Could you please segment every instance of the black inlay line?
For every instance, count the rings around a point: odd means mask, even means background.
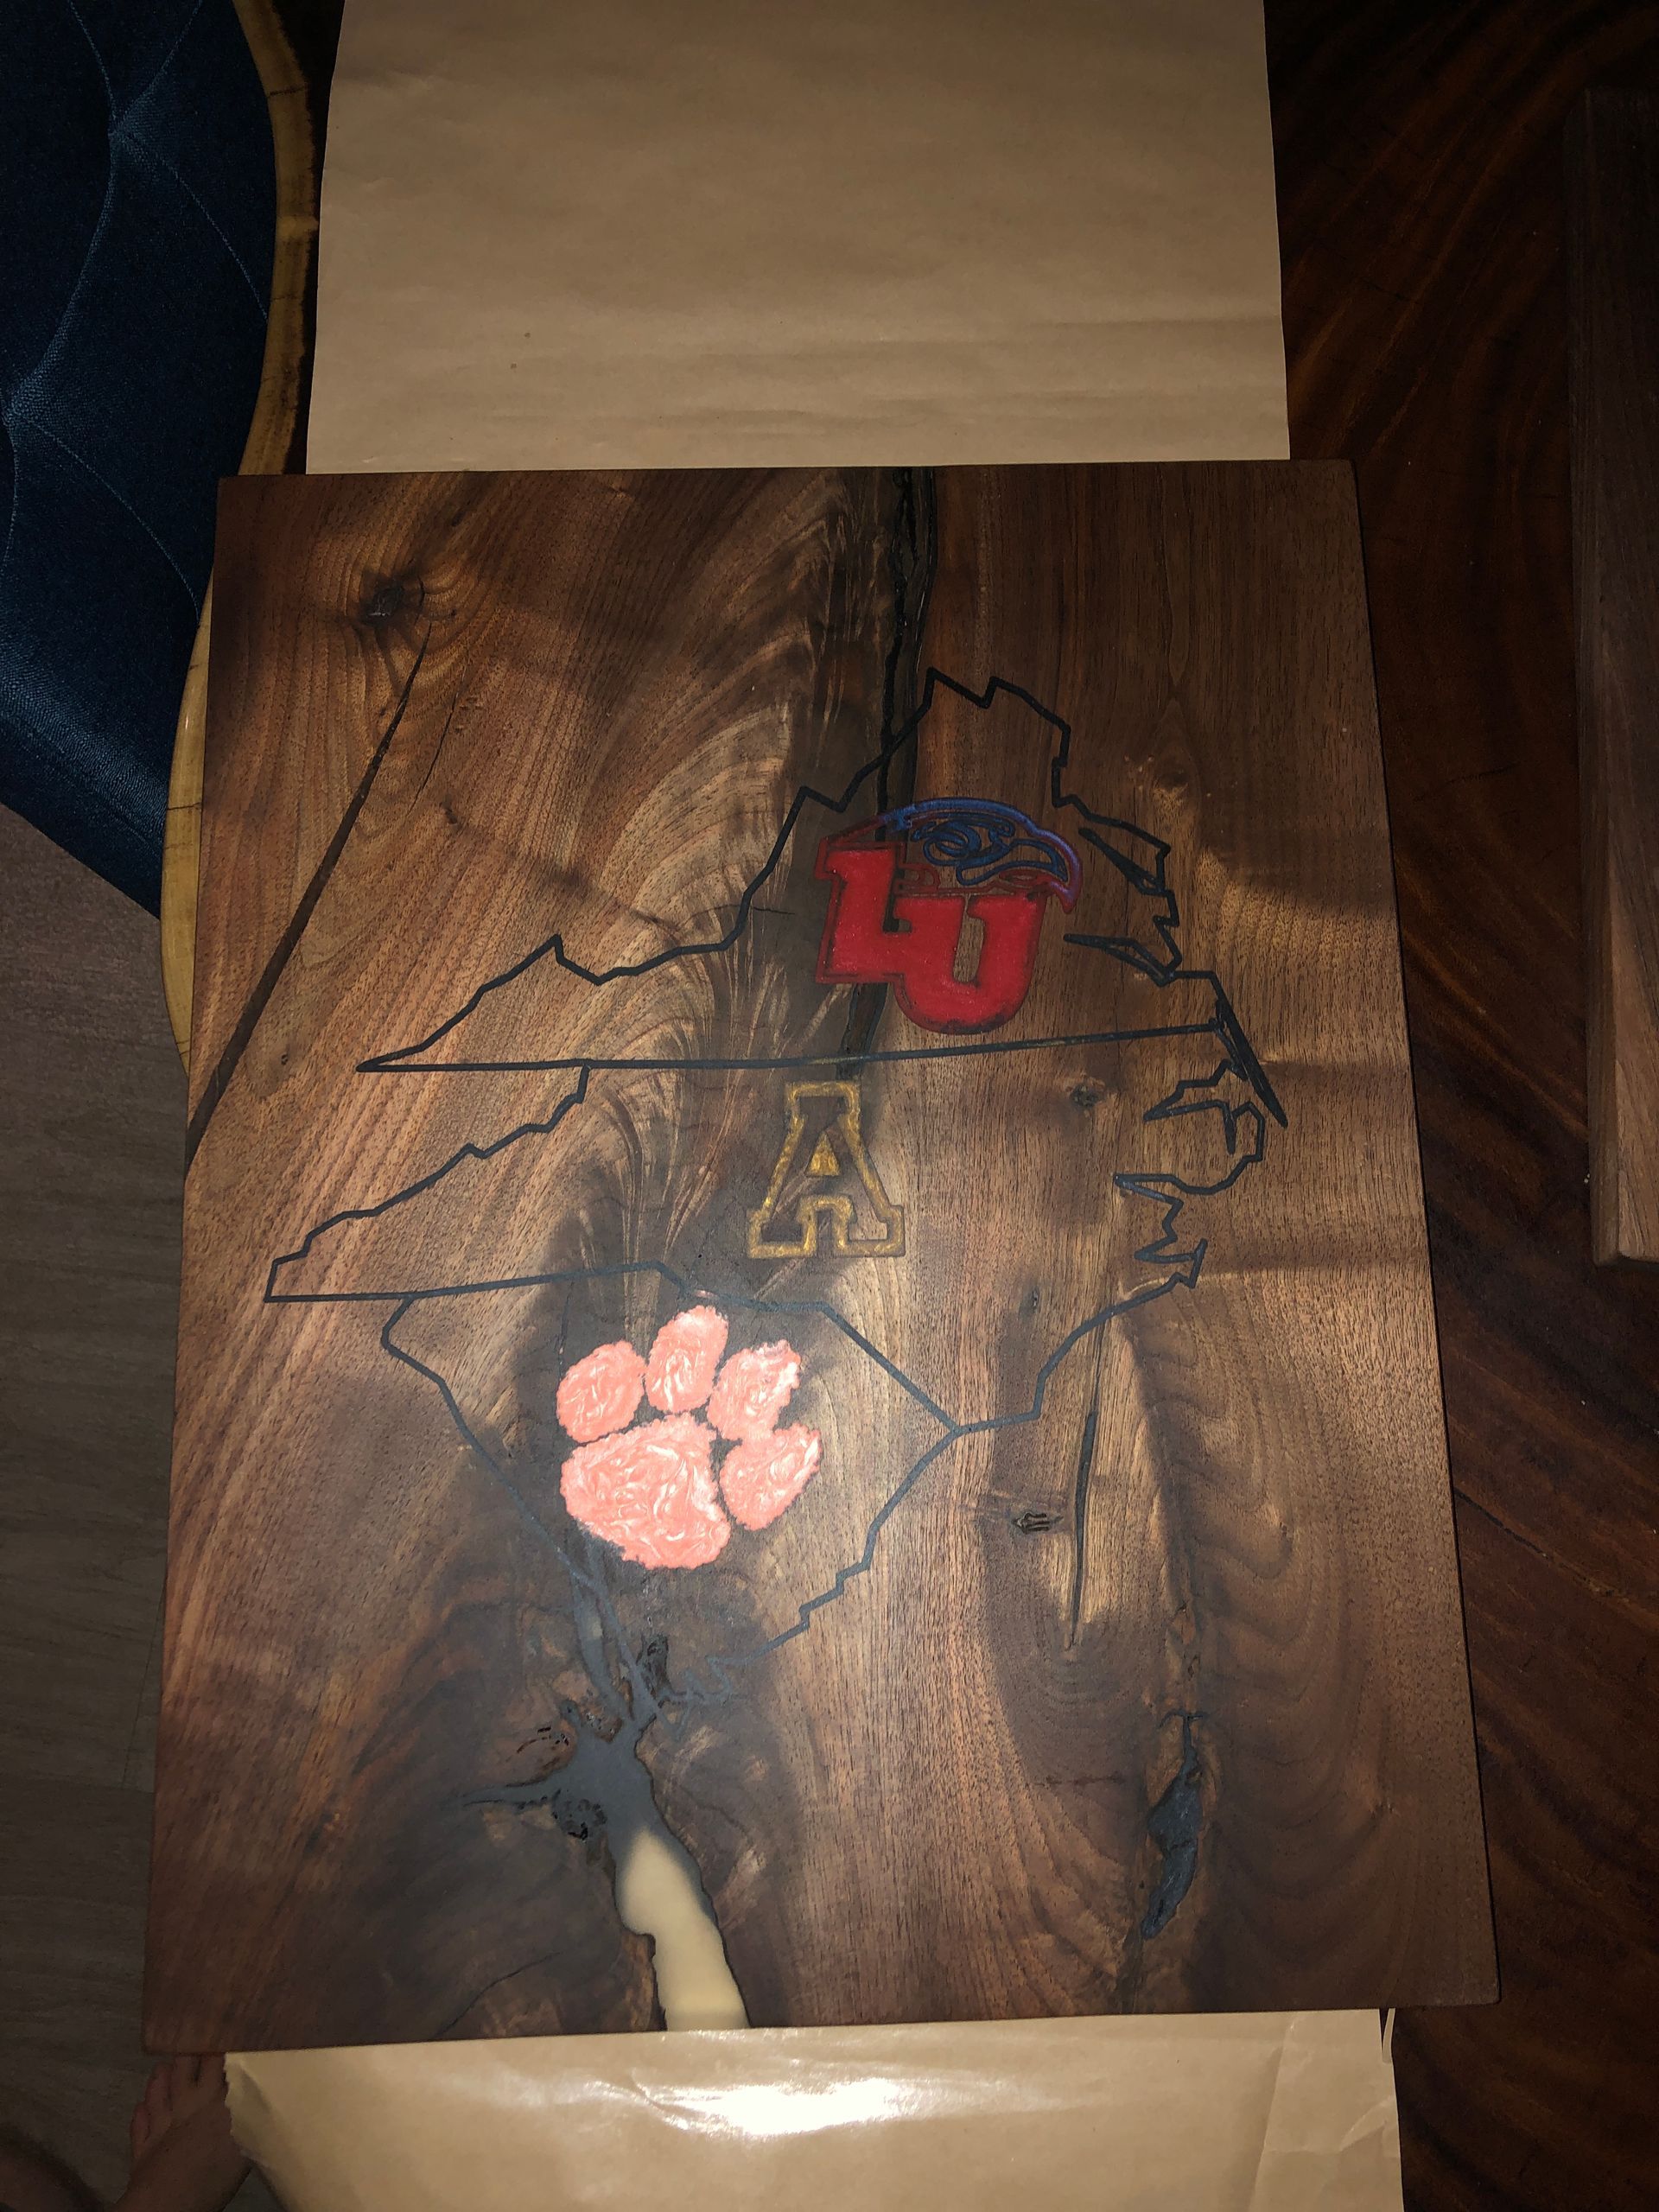
[[[371,1071],[391,1074],[512,1073],[583,1071],[769,1071],[822,1065],[860,1066],[938,1058],[986,1056],[1039,1050],[1130,1043],[1219,1032],[1220,1020],[1213,1017],[1203,1021],[1008,1039],[980,1039],[949,1045],[857,1051],[842,1047],[831,1051],[773,1057],[715,1056],[608,1058],[577,1056],[544,1059],[428,1063],[407,1062]],[[1204,971],[1183,971],[1196,980],[1209,980]]]
[[[429,626],[393,711],[330,840],[249,997],[188,1121],[186,1140],[187,1170],[277,984],[344,850],[405,713],[432,634]]]
[[[983,710],[1000,691],[1016,697],[1059,734],[1050,776],[1054,803],[1082,816],[1081,839],[1106,857],[1139,893],[1162,902],[1153,925],[1165,950],[1160,956],[1135,938],[1071,937],[1069,940],[1105,952],[1162,988],[1183,979],[1210,985],[1215,1010],[1206,1021],[1039,1039],[979,1039],[851,1054],[851,1065],[1211,1034],[1219,1039],[1223,1055],[1209,1076],[1184,1077],[1141,1117],[1146,1124],[1201,1111],[1219,1113],[1232,1166],[1212,1183],[1196,1182],[1172,1173],[1117,1173],[1112,1181],[1119,1194],[1156,1207],[1160,1227],[1133,1255],[1141,1264],[1161,1262],[1171,1271],[1097,1309],[1065,1332],[1039,1368],[1027,1408],[959,1422],[825,1300],[779,1300],[702,1287],[664,1261],[637,1261],[457,1282],[305,1293],[277,1290],[279,1270],[308,1256],[319,1236],[346,1222],[374,1218],[428,1191],[467,1160],[486,1160],[526,1136],[548,1134],[583,1099],[595,1071],[772,1069],[849,1063],[848,1052],[743,1058],[476,1062],[472,1072],[574,1071],[578,1079],[543,1120],[526,1122],[487,1145],[465,1144],[433,1171],[376,1205],[344,1210],[310,1229],[297,1249],[272,1261],[264,1293],[270,1304],[392,1304],[379,1336],[385,1352],[433,1384],[461,1440],[507,1492],[527,1528],[600,1607],[602,1634],[615,1639],[637,1700],[671,1729],[668,1704],[683,1709],[735,1694],[732,1669],[753,1664],[809,1629],[813,1616],[871,1568],[885,1524],[937,1458],[962,1439],[1039,1421],[1052,1374],[1079,1343],[1099,1336],[1113,1319],[1199,1280],[1208,1240],[1179,1250],[1179,1219],[1188,1199],[1223,1192],[1264,1154],[1267,1115],[1287,1121],[1215,971],[1185,969],[1176,934],[1180,910],[1165,876],[1170,846],[1131,822],[1099,814],[1060,785],[1071,741],[1071,727],[1022,687],[994,677],[982,693],[930,668],[919,708],[836,798],[800,786],[766,861],[741,895],[731,929],[717,940],[666,949],[640,962],[600,972],[570,960],[557,933],[486,983],[423,1042],[360,1064],[362,1072],[469,1071],[411,1065],[488,997],[546,956],[593,986],[730,948],[747,925],[753,900],[779,865],[802,808],[812,802],[844,814],[862,785],[913,735],[941,686]],[[394,1331],[420,1301],[547,1287],[652,1272],[681,1294],[763,1314],[817,1313],[843,1334],[942,1426],[942,1432],[912,1463],[871,1516],[860,1556],[836,1571],[832,1586],[804,1601],[793,1623],[751,1650],[706,1660],[709,1683],[693,1680],[658,1699],[624,1635],[593,1539],[586,1539],[590,1573],[579,1568],[468,1421],[448,1379],[397,1342]],[[1082,1438],[1074,1514],[1076,1568],[1071,1608],[1073,1637],[1080,1618],[1088,1478],[1098,1434],[1099,1376]],[[1206,1096],[1230,1073],[1261,1102],[1238,1104],[1225,1096]]]
[[[1257,1091],[1266,1107],[1282,1127],[1287,1127],[1287,1116],[1261,1065],[1219,977],[1211,971],[1204,971],[1214,986],[1217,1004],[1217,1023],[1241,1066],[1245,1080]]]
[[[578,1573],[567,1560],[573,1598],[572,1612],[583,1666],[609,1718],[626,1725],[631,1717],[619,1691],[606,1656],[605,1623],[589,1579]],[[576,1593],[584,1590],[593,1600],[591,1606],[583,1604]]]
[[[397,1302],[379,1333],[383,1350],[433,1384],[461,1439],[507,1493],[528,1529],[604,1606],[638,1695],[671,1731],[671,1710],[723,1702],[738,1693],[732,1670],[755,1663],[808,1630],[814,1616],[872,1567],[885,1525],[937,1458],[964,1437],[1034,1423],[1041,1419],[1052,1374],[1077,1344],[1103,1332],[1112,1320],[1180,1288],[1196,1287],[1208,1249],[1203,1238],[1189,1252],[1177,1252],[1177,1223],[1188,1198],[1221,1193],[1263,1154],[1266,1124],[1255,1107],[1232,1108],[1226,1100],[1194,1101],[1188,1096],[1202,1078],[1185,1078],[1142,1116],[1146,1122],[1197,1110],[1222,1112],[1230,1149],[1236,1151],[1237,1124],[1249,1117],[1253,1141],[1224,1175],[1208,1185],[1169,1174],[1117,1174],[1113,1181],[1121,1192],[1157,1205],[1162,1215],[1159,1231],[1134,1252],[1141,1263],[1165,1260],[1173,1271],[1084,1317],[1054,1346],[1038,1371],[1030,1406],[1014,1412],[959,1422],[825,1300],[775,1300],[701,1287],[664,1261],[631,1262],[403,1291],[285,1294],[266,1289],[269,1303]],[[872,1516],[860,1556],[837,1571],[830,1586],[801,1603],[795,1621],[749,1651],[721,1654],[705,1662],[709,1681],[689,1681],[658,1699],[644,1681],[608,1598],[575,1565],[467,1419],[447,1378],[395,1342],[397,1325],[423,1300],[653,1273],[684,1297],[702,1298],[759,1313],[816,1313],[839,1330],[943,1425],[944,1431],[912,1465]],[[1230,1052],[1209,1079],[1243,1071]],[[574,1091],[556,1109],[556,1119],[577,1102]],[[1092,1457],[1094,1433],[1088,1431],[1084,1451]],[[1074,1618],[1080,1605],[1080,1590],[1074,1594]]]
[[[713,1688],[691,1681],[658,1700],[641,1678],[636,1692],[669,1726],[669,1707],[721,1703],[738,1691],[730,1669],[753,1664],[808,1630],[814,1615],[871,1569],[886,1523],[938,1456],[963,1438],[1033,1423],[1042,1419],[1050,1379],[1076,1345],[1103,1331],[1112,1320],[1180,1288],[1196,1287],[1208,1246],[1204,1240],[1187,1254],[1171,1254],[1176,1219],[1186,1201],[1181,1195],[1167,1198],[1153,1185],[1176,1179],[1120,1176],[1114,1179],[1124,1191],[1161,1205],[1164,1220],[1160,1233],[1135,1251],[1137,1261],[1173,1257],[1176,1271],[1106,1305],[1076,1325],[1051,1351],[1038,1371],[1030,1406],[1013,1413],[957,1422],[926,1392],[823,1300],[777,1300],[700,1288],[665,1262],[649,1261],[560,1271],[495,1283],[464,1284],[403,1294],[379,1334],[384,1350],[433,1383],[464,1442],[505,1491],[533,1535],[550,1548],[574,1580],[588,1583],[468,1421],[445,1376],[396,1343],[391,1332],[421,1300],[654,1273],[685,1296],[706,1296],[721,1303],[764,1313],[817,1313],[840,1330],[944,1426],[944,1432],[913,1463],[873,1516],[860,1557],[838,1570],[830,1586],[803,1602],[794,1622],[748,1652],[720,1654],[706,1662]],[[1181,1184],[1191,1196],[1224,1191],[1261,1154],[1257,1150],[1213,1185]],[[273,1302],[341,1302],[358,1298],[385,1303],[391,1293],[363,1293]],[[616,1623],[616,1632],[632,1676],[635,1663]]]
[[[906,468],[893,472],[899,502],[898,528],[890,533],[888,565],[892,588],[892,637],[884,665],[880,733],[882,748],[893,737],[914,702],[919,673],[918,660],[937,563],[936,499],[932,471]],[[891,1001],[890,985],[880,982],[855,984],[849,994],[843,1032],[843,1055],[849,1074],[871,1047]],[[898,798],[907,801],[914,793],[915,753],[913,747],[904,760],[883,761],[875,777],[874,803],[877,814],[886,814]]]
[[[889,567],[893,587],[893,632],[884,670],[881,734],[884,743],[898,733],[901,677],[907,698],[913,698],[916,668],[937,570],[937,497],[932,470],[905,468],[894,472],[899,498],[899,527],[890,539]],[[878,813],[887,812],[893,802],[887,760],[884,760],[876,777],[875,804]]]
[[[594,1596],[601,1615],[601,1636],[608,1634],[620,1655],[632,1691],[632,1716],[637,1728],[642,1728],[649,1718],[658,1717],[671,1734],[672,1726],[647,1681],[631,1643],[625,1632],[604,1577],[602,1558],[595,1538],[584,1529],[583,1538],[590,1573],[585,1576],[567,1560],[573,1579]]]
[[[1158,1282],[1148,1284],[1099,1310],[1068,1332],[1039,1369],[1029,1408],[957,1424],[939,1439],[914,1463],[872,1518],[860,1558],[838,1571],[830,1587],[801,1604],[796,1621],[749,1652],[721,1655],[706,1662],[718,1686],[712,1692],[694,1682],[673,1694],[675,1701],[692,1705],[721,1702],[737,1693],[729,1669],[757,1662],[808,1630],[813,1614],[843,1595],[851,1583],[870,1571],[885,1524],[935,1459],[965,1437],[1031,1424],[1041,1419],[1051,1376],[1077,1344],[1106,1327],[1113,1319],[1179,1288],[1195,1287],[1203,1257],[1202,1245],[1191,1265]]]
[[[919,1386],[827,1300],[777,1299],[712,1289],[664,1262],[651,1260],[581,1267],[486,1281],[465,1281],[414,1288],[334,1293],[269,1294],[265,1302],[276,1304],[397,1303],[397,1310],[386,1325],[391,1327],[418,1303],[429,1300],[575,1284],[655,1274],[683,1299],[703,1299],[760,1313],[816,1313],[831,1323],[944,1427],[951,1426],[950,1416]],[[474,1442],[470,1431],[463,1428],[465,1441]],[[419,1363],[399,1353],[409,1365]]]
[[[1096,1365],[1095,1397],[1085,1416],[1074,1482],[1073,1500],[1073,1569],[1067,1648],[1076,1645],[1079,1629],[1084,1580],[1089,1500],[1099,1416],[1099,1369]]]
[[[1040,1421],[1052,1374],[1077,1344],[1103,1330],[1114,1319],[1177,1289],[1196,1286],[1203,1258],[1203,1246],[1179,1271],[1107,1304],[1069,1331],[1039,1367],[1028,1408],[965,1422],[955,1421],[913,1381],[823,1300],[772,1300],[704,1292],[724,1303],[764,1312],[816,1312],[841,1330],[945,1426],[944,1433],[916,1459],[874,1513],[859,1557],[837,1571],[830,1587],[802,1602],[794,1622],[748,1652],[720,1654],[707,1662],[714,1688],[691,1681],[658,1700],[643,1680],[601,1580],[584,1576],[467,1420],[447,1377],[397,1342],[393,1332],[422,1297],[466,1294],[491,1287],[528,1287],[575,1280],[655,1272],[686,1296],[694,1287],[664,1262],[627,1262],[584,1270],[567,1270],[508,1286],[465,1285],[458,1290],[409,1294],[399,1301],[380,1331],[381,1346],[390,1356],[433,1384],[461,1439],[507,1494],[528,1530],[603,1605],[638,1697],[669,1726],[668,1707],[722,1702],[737,1693],[729,1670],[754,1663],[808,1630],[814,1615],[871,1569],[887,1522],[937,1458],[963,1438]],[[1145,1245],[1135,1256],[1146,1259],[1154,1248]]]
[[[832,1587],[802,1605],[796,1623],[750,1653],[724,1656],[708,1663],[721,1680],[721,1697],[735,1694],[728,1669],[753,1663],[806,1630],[813,1613],[843,1593],[848,1585],[871,1567],[881,1529],[897,1506],[935,1458],[963,1437],[1035,1423],[1042,1418],[1050,1378],[1076,1344],[1103,1330],[1113,1319],[1145,1306],[1178,1288],[1196,1287],[1207,1249],[1207,1240],[1201,1240],[1190,1254],[1174,1255],[1179,1270],[1158,1282],[1145,1285],[1086,1317],[1063,1338],[1039,1367],[1030,1406],[1019,1411],[957,1424],[915,1463],[872,1520],[861,1557],[837,1573]],[[1186,1200],[1179,1195],[1163,1202],[1164,1223],[1160,1235],[1137,1249],[1134,1256],[1143,1262],[1166,1255],[1175,1240],[1173,1224]],[[1183,1184],[1180,1187],[1192,1196],[1211,1195],[1228,1188],[1243,1169],[1262,1157],[1259,1148],[1213,1185]],[[1159,1200],[1160,1194],[1142,1185],[1176,1179],[1116,1176],[1115,1184],[1131,1194]],[[687,1692],[687,1701],[699,1701]]]
[[[486,1146],[467,1142],[428,1173],[373,1205],[342,1210],[311,1226],[296,1249],[277,1255],[270,1265],[264,1297],[267,1303],[380,1302],[390,1296],[455,1294],[470,1286],[457,1284],[308,1294],[278,1291],[278,1271],[304,1261],[320,1238],[345,1223],[378,1218],[429,1190],[467,1160],[486,1161],[526,1137],[552,1133],[567,1113],[585,1101],[594,1071],[703,1067],[744,1069],[841,1063],[839,1058],[820,1062],[804,1058],[794,1061],[754,1062],[574,1062],[567,1065],[579,1070],[577,1083],[546,1118],[521,1123]],[[1254,1151],[1232,1169],[1229,1182],[1262,1156],[1265,1135],[1259,1113],[1251,1106],[1236,1107],[1224,1099],[1187,1100],[1188,1091],[1217,1082],[1228,1070],[1245,1077],[1233,1039],[1217,1020],[1139,1031],[1088,1033],[1069,1038],[1007,1041],[981,1040],[971,1045],[868,1054],[865,1059],[927,1058],[950,1052],[970,1053],[1135,1041],[1187,1034],[1219,1033],[1230,1049],[1210,1077],[1185,1079],[1142,1116],[1147,1122],[1207,1110],[1223,1114],[1229,1152],[1236,1150],[1237,1122],[1248,1116],[1256,1134]],[[508,1278],[480,1287],[495,1289],[518,1287],[519,1279]],[[1139,1181],[1119,1179],[1120,1185],[1151,1197]],[[1181,1188],[1178,1179],[1171,1176],[1156,1179]]]
[[[463,1441],[478,1455],[513,1502],[520,1517],[531,1535],[564,1560],[563,1551],[515,1482],[510,1478],[468,1422],[446,1377],[397,1343],[392,1332],[416,1301],[411,1298],[399,1302],[385,1320],[379,1333],[382,1348],[391,1357],[423,1377],[435,1387]]]
[[[753,902],[783,861],[800,815],[810,804],[844,816],[858,794],[917,734],[941,688],[983,712],[1001,694],[1018,700],[1060,735],[1050,772],[1057,805],[1071,805],[1097,828],[1083,833],[1138,889],[1163,897],[1167,912],[1156,925],[1167,942],[1179,914],[1173,897],[1162,879],[1169,846],[1131,822],[1097,813],[1074,794],[1059,792],[1058,776],[1070,754],[1071,727],[1023,686],[995,675],[979,692],[931,666],[925,671],[921,702],[899,730],[887,740],[877,753],[857,770],[837,796],[809,785],[798,785],[766,859],[741,892],[730,927],[714,938],[666,948],[638,960],[606,969],[590,969],[567,954],[562,932],[555,931],[505,969],[481,983],[461,1006],[422,1039],[359,1062],[359,1072],[385,1072],[433,1049],[490,997],[545,958],[593,987],[644,976],[671,962],[724,953],[745,933]],[[1109,830],[1148,849],[1156,857],[1151,869],[1114,849],[1097,832]],[[1174,952],[1168,973],[1179,969],[1179,955]],[[1166,972],[1154,964],[1149,973]]]
[[[381,1348],[392,1358],[433,1384],[463,1441],[474,1452],[512,1503],[524,1527],[538,1543],[550,1551],[575,1584],[588,1590],[603,1612],[611,1612],[607,1592],[579,1567],[532,1507],[524,1494],[467,1419],[452,1388],[444,1376],[397,1342],[393,1332],[415,1301],[407,1299],[387,1318],[380,1332]],[[638,1671],[637,1662],[619,1632],[618,1642],[637,1697],[656,1715],[662,1710]],[[605,1698],[606,1684],[602,1673],[593,1681],[595,1692]]]
[[[589,1074],[584,1067],[574,1088],[564,1096],[545,1119],[521,1123],[486,1146],[466,1143],[433,1170],[378,1203],[341,1211],[313,1225],[296,1250],[277,1255],[270,1265],[264,1297],[266,1303],[299,1302],[289,1294],[278,1294],[275,1287],[279,1268],[306,1258],[319,1237],[345,1223],[375,1219],[435,1186],[467,1159],[484,1162],[527,1136],[551,1134],[567,1113],[586,1100]],[[358,1294],[333,1294],[340,1300],[351,1300]]]

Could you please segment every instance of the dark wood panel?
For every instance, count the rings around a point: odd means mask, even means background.
[[[1491,1949],[1383,800],[1351,480],[1339,466],[292,480],[226,487],[213,640],[193,1129],[148,2016],[152,2038],[184,2048],[648,2026],[658,2017],[650,1945],[620,1920],[612,1879],[644,1847],[690,1859],[754,2023],[1478,1999],[1491,1993]],[[640,1397],[639,1357],[689,1308],[734,1360],[782,1342],[798,1367],[781,1448],[729,1412],[735,1368]]]
[[[1586,96],[1567,134],[1572,302],[1572,459],[1581,768],[1592,1235],[1599,1260],[1659,1261],[1659,100],[1638,92],[1600,90]]]
[[[1294,450],[1353,457],[1359,485],[1503,1989],[1496,2008],[1402,2016],[1395,2039],[1408,2202],[1414,2208],[1648,2207],[1659,2195],[1647,2055],[1659,1989],[1659,1783],[1646,1753],[1659,1623],[1658,1279],[1592,1264],[1588,1198],[1567,454],[1562,131],[1586,83],[1659,85],[1659,11],[1648,5],[1401,5],[1398,0],[1268,0]]]

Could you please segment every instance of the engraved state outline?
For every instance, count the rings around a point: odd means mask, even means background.
[[[1240,1073],[1281,1126],[1287,1118],[1215,971],[1185,967],[1175,937],[1180,910],[1166,878],[1169,844],[1127,819],[1102,814],[1062,786],[1074,736],[1070,722],[1016,683],[994,675],[982,693],[930,665],[918,706],[874,757],[858,769],[838,797],[805,784],[798,786],[767,856],[741,893],[730,928],[714,938],[664,948],[638,961],[592,969],[567,953],[562,931],[554,931],[512,964],[477,987],[463,1004],[421,1039],[359,1062],[358,1073],[563,1071],[579,1068],[641,1070],[771,1068],[1026,1050],[1093,1041],[1127,1041],[1216,1027],[1243,1062]],[[799,817],[810,804],[844,817],[860,791],[914,741],[941,687],[982,712],[1004,694],[1021,702],[1058,736],[1050,763],[1051,804],[1057,812],[1070,808],[1084,818],[1079,835],[1145,895],[1162,900],[1164,911],[1152,924],[1166,949],[1162,958],[1132,938],[1104,938],[1068,930],[1063,941],[1110,953],[1161,987],[1179,976],[1211,983],[1217,996],[1216,1023],[1076,1038],[1060,1035],[1009,1040],[988,1039],[887,1052],[835,1053],[779,1058],[605,1058],[591,1056],[505,1060],[423,1060],[423,1056],[467,1020],[489,997],[546,959],[594,988],[643,976],[672,961],[712,956],[729,950],[745,934],[753,899],[774,874],[791,842]],[[1116,831],[1148,850],[1150,865],[1110,844],[1102,831]]]
[[[872,1516],[860,1555],[837,1570],[831,1586],[804,1600],[793,1622],[750,1650],[721,1654],[706,1662],[712,1681],[689,1681],[662,1696],[645,1679],[612,1615],[636,1699],[671,1726],[667,1706],[711,1703],[736,1694],[731,1669],[756,1662],[809,1629],[813,1615],[871,1568],[885,1524],[935,1459],[963,1438],[1039,1421],[1052,1375],[1073,1349],[1123,1313],[1198,1281],[1209,1240],[1179,1252],[1177,1223],[1189,1198],[1221,1194],[1265,1155],[1267,1113],[1284,1127],[1288,1121],[1215,970],[1186,967],[1178,940],[1179,905],[1167,880],[1168,842],[1126,819],[1097,812],[1061,783],[1073,742],[1071,724],[1020,685],[995,675],[981,692],[930,666],[918,709],[836,796],[799,785],[765,861],[741,893],[732,926],[717,938],[666,948],[639,961],[596,971],[571,958],[558,931],[484,983],[423,1039],[358,1063],[359,1074],[575,1071],[578,1079],[545,1119],[522,1123],[487,1145],[465,1144],[435,1168],[374,1205],[342,1209],[313,1225],[294,1249],[272,1258],[264,1294],[265,1304],[391,1304],[379,1334],[383,1351],[434,1386],[457,1433],[508,1496],[530,1533],[612,1614],[602,1576],[584,1574],[468,1421],[447,1379],[396,1339],[397,1326],[423,1302],[654,1271],[682,1296],[765,1313],[817,1313],[837,1328],[941,1424],[942,1433],[906,1471]],[[1219,1112],[1231,1167],[1212,1183],[1196,1183],[1172,1173],[1115,1174],[1115,1187],[1162,1209],[1159,1230],[1133,1254],[1143,1265],[1165,1260],[1171,1272],[1092,1312],[1065,1335],[1039,1367],[1029,1407],[966,1422],[955,1419],[826,1300],[754,1298],[703,1287],[664,1262],[650,1261],[459,1282],[319,1293],[280,1289],[280,1272],[307,1259],[319,1239],[347,1223],[374,1219],[425,1194],[468,1160],[486,1161],[526,1138],[550,1134],[586,1099],[593,1075],[618,1071],[761,1070],[876,1065],[1208,1033],[1217,1036],[1223,1057],[1208,1076],[1185,1078],[1142,1115],[1143,1124],[1196,1112]],[[1151,922],[1162,954],[1135,939],[1065,931],[1063,941],[1104,952],[1163,988],[1177,979],[1210,983],[1216,1011],[1209,1021],[1014,1039],[984,1039],[939,1046],[804,1055],[611,1059],[591,1056],[512,1061],[432,1061],[418,1058],[460,1027],[490,997],[546,957],[594,988],[644,975],[674,960],[706,957],[729,949],[744,934],[754,898],[776,871],[808,804],[844,816],[859,793],[915,737],[942,688],[982,711],[1001,694],[1019,700],[1058,736],[1050,764],[1051,804],[1081,817],[1077,834],[1160,909]],[[1259,1105],[1205,1096],[1230,1072],[1254,1093]],[[1146,861],[1120,849],[1103,833],[1116,833],[1146,850]],[[1252,1123],[1249,1146],[1239,1151],[1240,1122]]]

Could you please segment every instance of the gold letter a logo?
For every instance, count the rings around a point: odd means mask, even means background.
[[[791,1083],[786,1090],[787,1126],[764,1202],[748,1215],[747,1252],[752,1258],[810,1257],[817,1255],[820,1222],[830,1226],[830,1252],[842,1257],[899,1255],[905,1250],[905,1211],[889,1200],[865,1148],[861,1130],[861,1100],[857,1086],[849,1081]],[[793,1212],[792,1233],[779,1234],[790,1226],[780,1217]]]

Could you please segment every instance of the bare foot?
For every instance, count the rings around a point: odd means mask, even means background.
[[[131,2176],[114,2212],[222,2212],[249,2171],[249,2164],[235,2145],[231,2133],[223,2057],[181,2056],[157,2064],[130,2123]]]

